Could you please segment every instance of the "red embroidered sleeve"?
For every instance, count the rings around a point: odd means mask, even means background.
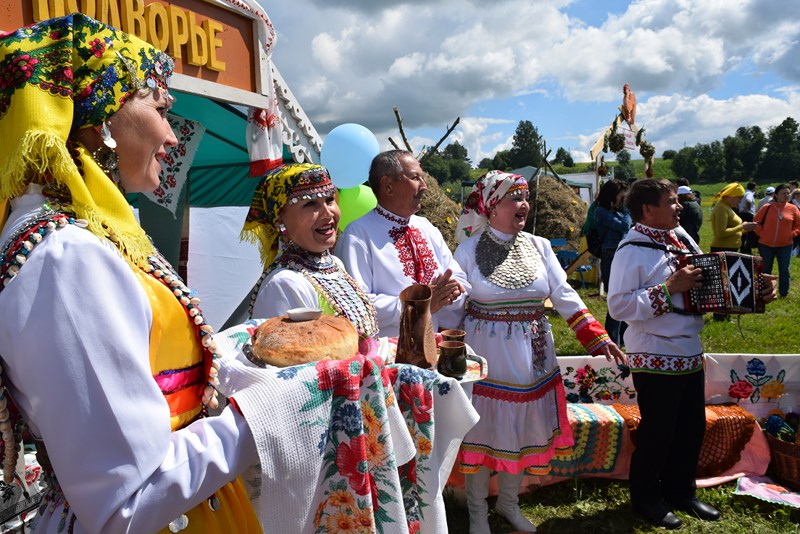
[[[586,308],[576,313],[567,320],[569,326],[574,332],[578,340],[590,355],[596,355],[600,353],[603,347],[612,342],[603,326],[593,316]]]
[[[647,288],[646,291],[650,302],[654,312],[655,317],[662,315],[671,311],[672,309],[672,305],[670,296],[665,284],[664,283]]]

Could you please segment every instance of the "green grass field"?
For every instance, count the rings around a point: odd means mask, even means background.
[[[545,487],[522,497],[521,503],[524,514],[536,524],[540,533],[648,533],[665,531],[649,524],[631,511],[628,498],[627,482],[588,478],[573,480]],[[740,321],[716,322],[707,315],[702,337],[705,351],[712,353],[799,353],[796,315],[800,298],[800,258],[793,258],[791,270],[792,281],[789,296],[769,304],[766,313],[741,316]],[[722,520],[713,523],[705,522],[677,513],[685,524],[680,532],[734,534],[800,533],[800,509],[772,504],[748,497],[734,495],[735,481],[715,487],[697,490],[700,497],[722,511]],[[584,354],[583,349],[562,319],[556,315],[551,319],[558,355]],[[692,186],[702,193],[705,222],[701,230],[701,247],[707,251],[711,238],[709,200],[724,184],[703,184]],[[447,498],[449,532],[468,533],[468,515],[465,504],[453,498]],[[599,320],[604,321],[607,307],[604,299],[600,297],[596,285],[578,290],[588,307]],[[493,533],[512,533],[510,525],[498,515],[489,513]]]

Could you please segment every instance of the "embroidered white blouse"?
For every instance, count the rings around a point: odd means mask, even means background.
[[[684,309],[683,293],[668,294],[664,285],[665,281],[676,269],[678,255],[661,250],[632,245],[624,246],[627,242],[640,242],[668,244],[672,246],[680,245],[677,237],[687,240],[698,250],[700,249],[681,227],[671,231],[654,229],[637,223],[622,241],[612,262],[607,300],[609,311],[614,318],[629,323],[624,337],[625,347],[629,355],[644,354],[651,356],[670,356],[699,358],[703,351],[699,334],[704,325],[702,316],[681,314],[675,311]],[[654,369],[646,360],[639,369],[631,356],[631,370]],[[682,369],[663,368],[663,372],[678,372]]]
[[[399,334],[400,308],[399,294],[402,290],[415,283],[428,284],[449,268],[468,293],[470,288],[465,274],[453,257],[440,231],[425,218],[413,215],[409,218],[400,217],[384,209],[380,206],[349,224],[337,243],[335,253],[342,261],[346,269],[370,296],[376,308],[381,336],[395,337]],[[466,293],[462,294],[459,298],[433,316],[434,329],[440,326],[457,327],[466,299]]]
[[[69,225],[50,234],[32,250],[19,273],[0,294],[0,347],[7,384],[33,435],[43,437],[67,500],[79,519],[74,532],[154,532],[202,501],[258,459],[250,429],[242,416],[226,407],[220,416],[201,419],[174,433],[170,429],[170,410],[151,373],[149,339],[153,316],[147,296],[128,264],[111,244],[78,227]],[[45,198],[34,191],[12,200],[12,211],[0,238],[0,247],[19,226],[39,212]],[[61,509],[58,505],[40,518],[37,532],[57,532]]]

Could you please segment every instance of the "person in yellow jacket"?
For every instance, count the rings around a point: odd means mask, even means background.
[[[17,433],[25,426],[36,441],[38,461],[44,466],[47,487],[34,532],[258,532],[262,531],[238,475],[258,459],[253,435],[243,416],[229,406],[211,418],[206,410],[217,406],[214,387],[226,368],[217,361],[216,346],[193,293],[160,255],[138,223],[122,192],[144,192],[158,187],[161,162],[177,140],[165,118],[174,100],[168,90],[173,60],[150,44],[77,13],[0,35],[0,203],[11,202],[0,235],[0,349],[3,359],[0,411],[5,482],[13,482]]]

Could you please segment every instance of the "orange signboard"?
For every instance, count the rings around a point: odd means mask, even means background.
[[[12,30],[44,20],[78,11],[117,28],[137,36],[170,54],[176,60],[175,72],[255,93],[258,55],[255,49],[254,21],[240,14],[201,0],[6,0],[0,8],[0,30]]]

